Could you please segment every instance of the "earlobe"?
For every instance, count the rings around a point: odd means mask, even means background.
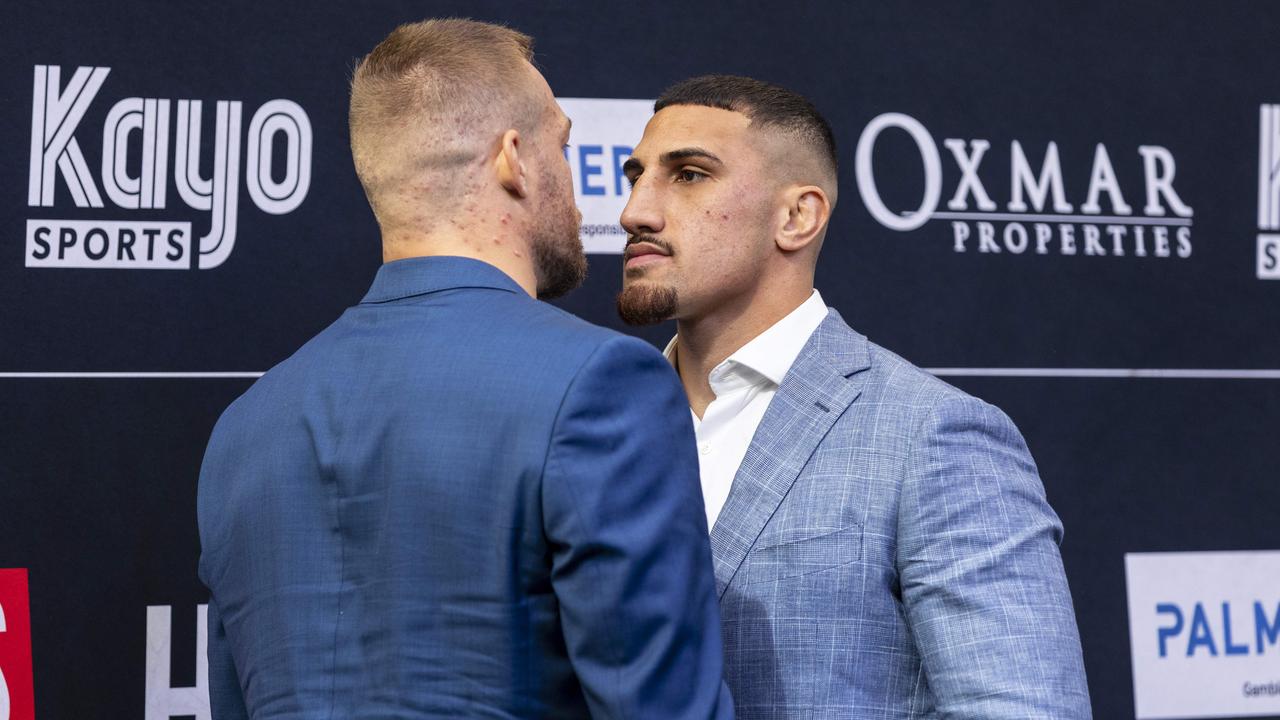
[[[821,234],[830,215],[830,203],[824,191],[817,186],[806,186],[793,189],[789,194],[785,208],[787,216],[777,236],[777,244],[784,252],[795,252],[812,244]]]
[[[528,192],[525,169],[520,158],[520,152],[521,139],[518,131],[514,129],[508,129],[501,138],[501,145],[495,161],[495,168],[499,184],[508,192],[519,198],[527,198]]]

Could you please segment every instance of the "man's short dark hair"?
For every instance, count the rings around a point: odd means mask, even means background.
[[[830,125],[809,100],[799,94],[775,84],[747,77],[727,75],[704,75],[680,82],[665,90],[655,103],[655,113],[666,107],[676,105],[696,105],[718,108],[741,113],[750,119],[753,125],[777,128],[811,146],[819,155],[828,161],[833,175],[837,174],[838,164],[835,140]]]

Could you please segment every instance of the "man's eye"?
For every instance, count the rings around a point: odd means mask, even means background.
[[[677,174],[676,181],[686,183],[698,182],[706,177],[703,173],[689,169],[682,169]]]

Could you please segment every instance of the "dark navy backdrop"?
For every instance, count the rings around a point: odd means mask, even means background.
[[[536,37],[540,66],[559,97],[653,98],[671,81],[706,72],[732,72],[774,80],[809,95],[833,123],[841,150],[841,197],[818,272],[818,289],[857,329],[918,364],[935,368],[1280,368],[1280,282],[1257,279],[1259,105],[1280,102],[1280,59],[1274,40],[1280,6],[1246,3],[747,4],[506,2],[95,3],[11,2],[0,25],[0,373],[0,473],[0,568],[29,568],[37,714],[45,718],[143,718],[147,605],[173,607],[172,685],[193,684],[196,606],[208,597],[196,578],[195,482],[205,440],[218,414],[252,379],[19,377],[11,373],[263,371],[285,357],[362,295],[380,260],[376,228],[350,165],[346,133],[346,83],[351,64],[400,22],[448,13],[507,22]],[[1134,716],[1123,555],[1135,551],[1277,549],[1280,381],[1272,379],[1012,378],[978,374],[948,380],[1006,409],[1023,429],[1067,532],[1063,553],[1075,597],[1097,718]],[[242,136],[261,104],[282,97],[306,109],[313,135],[310,189],[299,208],[281,216],[260,211],[241,184],[235,249],[217,269],[28,268],[27,224],[32,220],[190,221],[197,236],[208,230],[210,215],[182,203],[170,174],[166,209],[78,208],[59,178],[53,207],[28,206],[34,67],[58,64],[64,85],[80,65],[112,68],[75,134],[92,177],[100,180],[104,122],[111,105],[130,96],[204,100],[203,172],[211,164],[214,101],[243,102]],[[866,124],[885,112],[905,113],[930,130],[942,157],[941,213],[962,175],[943,138],[990,140],[980,178],[1002,212],[1010,201],[1011,141],[1019,140],[1037,175],[1050,141],[1057,145],[1067,200],[1081,213],[1098,142],[1106,144],[1124,200],[1143,218],[1147,195],[1141,146],[1163,146],[1177,162],[1173,189],[1191,208],[1191,257],[1137,257],[1129,235],[1126,255],[1086,256],[1080,218],[1073,220],[1077,255],[1062,254],[1058,221],[1047,253],[1025,252],[980,252],[976,218],[964,252],[956,252],[950,218],[899,233],[874,218],[860,194],[854,152]],[[915,146],[898,130],[881,135],[872,163],[880,196],[892,208],[915,208],[926,178]],[[618,327],[611,300],[619,285],[618,255],[593,255],[587,285],[558,304],[592,321]],[[666,342],[670,326],[637,331],[655,343]],[[997,244],[1007,223],[993,219]]]

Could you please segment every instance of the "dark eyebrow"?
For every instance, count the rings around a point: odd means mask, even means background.
[[[659,156],[661,161],[668,164],[691,159],[702,160],[717,165],[723,165],[723,161],[709,151],[696,147],[690,147],[670,151]],[[624,162],[622,170],[627,177],[633,177],[642,173],[645,168],[641,162],[632,157]]]
[[[711,162],[718,165],[723,165],[723,162],[715,155],[704,149],[697,147],[690,147],[670,151],[660,156],[663,161],[668,163],[681,160],[695,159],[699,159]]]

